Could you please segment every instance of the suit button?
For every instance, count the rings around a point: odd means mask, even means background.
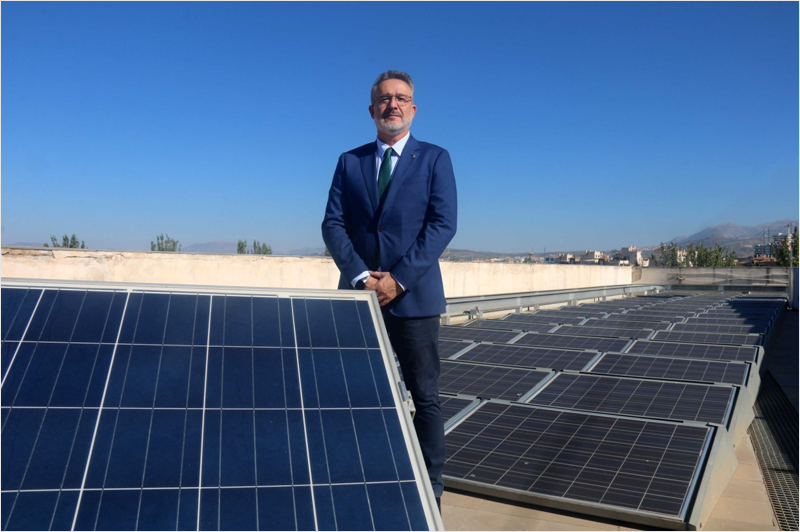
[[[383,232],[384,231],[384,227],[382,226],[381,225],[378,229],[379,232]]]
[[[369,256],[371,257],[369,258],[374,259],[375,257],[375,255],[373,254]]]

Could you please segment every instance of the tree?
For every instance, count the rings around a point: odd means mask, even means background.
[[[62,238],[62,242],[60,245],[54,235],[50,236],[52,247],[56,248],[60,247],[67,248],[76,248],[85,249],[86,247],[84,241],[79,242],[75,234],[72,234],[70,238],[68,235],[64,234]],[[43,247],[49,247],[51,246],[44,242]]]
[[[167,233],[166,238],[163,233],[156,237],[156,242],[151,241],[151,251],[170,252],[175,252],[181,250],[181,245],[178,240],[175,240],[169,237]]]
[[[331,255],[330,251],[329,250],[326,245],[324,253],[324,256],[330,257]]]
[[[252,254],[271,255],[272,251],[271,246],[265,243],[260,243],[258,240],[254,239],[253,244],[253,249],[248,251],[247,246],[247,240],[238,240],[237,245],[237,254]]]
[[[777,245],[773,245],[773,253],[778,266],[789,267],[790,255],[790,250],[789,246],[791,246],[792,263],[791,266],[798,267],[798,228],[795,227],[794,232],[784,241]]]

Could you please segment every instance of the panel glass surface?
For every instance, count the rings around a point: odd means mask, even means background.
[[[467,395],[483,399],[498,399],[512,401],[518,400],[544,379],[549,376],[549,372],[516,368],[482,365],[453,361],[441,361],[441,367],[439,381],[439,392],[444,393]]]
[[[711,360],[744,361],[756,362],[758,352],[756,348],[748,347],[695,344],[674,343],[654,341],[636,341],[625,353],[652,355],[650,356],[685,358]]]
[[[507,343],[516,337],[522,332],[515,332],[499,330],[483,329],[471,329],[463,327],[451,326],[441,326],[439,329],[439,340],[465,340],[478,342]]]
[[[567,349],[606,351],[622,351],[628,344],[630,340],[626,339],[619,339],[590,337],[570,336],[555,334],[543,334],[529,333],[517,340],[513,345],[522,345],[548,347],[553,347]]]
[[[733,388],[698,384],[690,384],[562,373],[550,382],[528,402],[535,405],[548,406],[604,413],[631,415],[664,419],[724,423],[735,393]]]
[[[3,387],[2,461],[3,529],[43,528],[118,529],[418,529],[428,525],[368,302],[340,299],[74,290],[45,290]]]
[[[711,430],[706,427],[693,427],[677,424],[625,419],[572,412],[564,412],[514,405],[487,403],[446,435],[447,458],[444,470],[445,477],[483,485],[515,490],[523,493],[579,503],[587,502],[617,509],[657,514],[683,520],[686,507],[693,494],[693,479],[702,465]]]
[[[444,396],[440,396],[440,404],[445,424],[446,423],[468,406],[472,404],[475,400],[471,399],[465,399],[456,397]]]
[[[761,336],[756,335],[734,334],[701,333],[687,332],[658,331],[653,337],[654,340],[671,342],[692,343],[700,343],[730,345],[759,345],[761,342]]]
[[[559,334],[571,336],[589,336],[619,338],[647,338],[652,334],[652,330],[646,330],[643,328],[629,328],[599,327],[577,326],[564,326],[555,331]]]
[[[443,340],[439,340],[439,357],[443,359],[447,358],[468,347],[472,344],[471,343],[462,341]]]
[[[531,323],[554,324],[578,324],[584,321],[585,318],[579,317],[557,316],[559,317],[540,316],[529,314],[510,314],[500,320],[502,321],[516,323]]]
[[[707,324],[685,323],[681,323],[673,325],[672,331],[689,332],[719,333],[730,334],[762,334],[766,332],[767,326],[743,325],[723,325]]]
[[[693,360],[608,353],[591,369],[590,373],[597,373],[641,377],[736,384],[744,385],[748,371],[748,365],[736,362],[723,362],[699,360]]]
[[[663,330],[668,328],[672,324],[667,321],[644,321],[617,319],[606,318],[608,319],[590,319],[580,327],[597,327],[620,328],[629,328],[633,327],[643,329]]]
[[[544,332],[549,331],[556,327],[556,324],[536,323],[522,323],[510,322],[502,320],[476,320],[466,324],[465,327],[470,328],[483,328],[501,330],[529,331]]]
[[[578,371],[584,368],[598,353],[591,351],[574,351],[558,349],[528,347],[512,345],[508,346],[493,344],[479,344],[474,348],[460,356],[458,360],[492,364],[498,364],[523,367],[540,368],[548,368],[558,370],[568,369]]]

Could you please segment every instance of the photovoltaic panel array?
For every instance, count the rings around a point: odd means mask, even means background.
[[[596,319],[592,318],[579,326],[584,327],[598,327],[621,328],[631,328],[631,327],[643,329],[663,330],[670,327],[671,323],[667,321],[640,321],[606,318],[608,319]]]
[[[766,331],[767,327],[748,325],[722,325],[706,324],[684,323],[680,323],[673,326],[672,331],[687,332],[715,333],[732,334],[762,334]]]
[[[525,331],[548,332],[556,327],[556,324],[534,323],[519,323],[496,320],[474,320],[464,325],[464,327],[469,328],[505,330]]]
[[[711,318],[699,317],[697,318],[691,318],[686,321],[686,323],[704,324],[713,325],[751,325],[763,327],[768,327],[771,323],[771,319],[749,318]]]
[[[477,342],[505,343],[509,342],[521,334],[520,332],[486,329],[473,329],[455,326],[441,326],[439,330],[439,340],[465,340]]]
[[[625,339],[568,336],[556,334],[534,333],[527,333],[513,344],[516,345],[522,345],[568,349],[607,351],[613,351],[618,352],[623,350],[631,340]]]
[[[555,324],[566,324],[575,325],[583,322],[585,318],[561,316],[557,317],[541,316],[530,314],[510,314],[499,320],[501,321],[515,323],[532,323]]]
[[[654,356],[684,358],[710,360],[743,361],[757,362],[758,349],[754,347],[740,346],[729,346],[675,343],[648,340],[650,341],[635,341],[625,353],[650,355]]]
[[[694,493],[697,478],[712,436],[711,428],[654,421],[644,421],[573,412],[564,412],[521,405],[486,403],[446,435],[447,459],[444,470],[445,477],[456,487],[468,487],[475,484],[487,485],[529,496],[534,501],[560,500],[578,504],[585,503],[680,520],[685,519],[688,505]]]
[[[451,361],[442,361],[439,382],[439,389],[440,393],[467,395],[483,399],[489,399],[493,398],[511,401],[516,401],[523,397],[533,388],[549,376],[549,372],[516,368],[482,365]]]
[[[467,342],[461,341],[439,340],[439,357],[443,359],[449,358],[457,353],[470,346],[471,344]]]
[[[760,345],[761,341],[761,336],[757,335],[734,334],[698,333],[692,332],[657,331],[653,338],[654,340],[670,342],[677,342],[695,344],[711,344],[744,345]]]
[[[15,327],[27,297],[3,286],[2,322],[10,322],[4,344],[22,340],[8,362],[2,385],[2,529],[243,529],[412,529],[434,527],[429,492],[416,472],[425,470],[408,437],[409,429],[392,375],[390,358],[378,341],[375,314],[368,300],[330,291],[316,296],[147,292],[132,290],[45,289],[27,326]]]
[[[575,409],[587,411],[648,417],[654,418],[708,422],[725,424],[727,414],[734,400],[734,389],[730,387],[718,387],[699,384],[688,384],[669,382],[561,373],[527,402],[537,405]]]
[[[590,371],[592,373],[679,380],[724,383],[745,385],[749,366],[745,363],[679,359],[623,354],[606,353]]]
[[[495,364],[535,368],[548,368],[556,370],[573,370],[578,371],[584,368],[599,353],[592,351],[575,351],[546,348],[537,348],[512,345],[480,344],[457,358],[461,361],[467,361],[490,364]]]
[[[625,328],[601,327],[575,326],[562,326],[556,332],[559,334],[571,336],[590,336],[616,338],[647,338],[654,332],[651,330],[647,330],[643,328],[633,328],[629,327]]]

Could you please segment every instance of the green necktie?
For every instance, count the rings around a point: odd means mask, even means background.
[[[391,178],[392,166],[391,162],[392,148],[388,147],[385,152],[379,169],[378,186],[378,193],[379,199],[382,198]]]

